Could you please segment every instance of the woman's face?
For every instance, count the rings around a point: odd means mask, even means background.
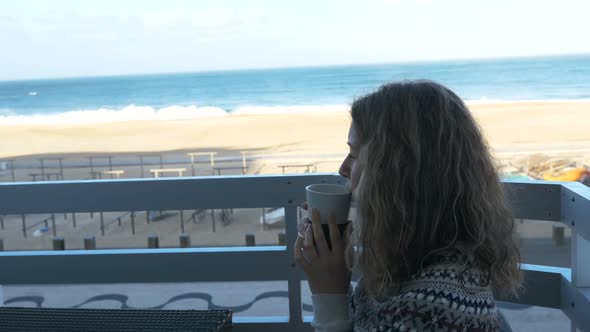
[[[342,163],[339,169],[339,174],[344,177],[348,179],[348,187],[351,191],[355,190],[359,182],[360,177],[362,172],[362,167],[358,161],[358,157],[360,152],[361,144],[354,124],[352,122],[349,130],[348,139],[349,153]]]

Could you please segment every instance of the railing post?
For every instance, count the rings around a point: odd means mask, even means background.
[[[4,222],[4,217],[0,215],[0,226],[3,231],[5,229]]]
[[[572,272],[572,283],[577,287],[583,287],[585,288],[590,287],[590,254],[590,241],[586,240],[574,230],[572,230],[572,242],[571,246],[572,262],[571,260],[572,266],[571,270]]]
[[[581,195],[586,195],[590,190],[589,188],[579,183],[569,183],[561,186],[562,194],[562,222],[569,225],[571,229],[571,276],[572,284],[577,287],[590,287],[590,255],[587,254],[590,252],[590,239],[585,239],[581,234],[588,236],[588,231],[590,220],[590,214],[588,211],[590,208],[590,202]]]
[[[297,235],[297,206],[287,206],[285,209],[285,222],[286,238],[287,246],[286,244],[287,257],[289,257],[289,261],[285,262],[291,270],[290,277],[288,281],[289,316],[289,323],[298,325],[303,323],[301,292],[301,281],[298,276],[297,269],[294,260],[293,246],[291,244],[295,242]],[[291,205],[294,202],[290,200],[287,203]]]
[[[52,228],[53,236],[56,237],[56,229],[55,218],[55,214],[51,214]]]
[[[135,213],[133,210],[131,213],[130,211],[131,227],[132,233],[134,236],[135,232]]]
[[[570,183],[562,184],[561,188],[562,202],[561,200],[562,218],[562,222],[571,228],[571,284],[577,288],[586,288],[590,287],[590,255],[587,254],[590,252],[589,230],[590,226],[590,203],[589,198],[590,188],[578,183]],[[571,322],[571,331],[577,331],[580,326],[579,322],[588,322],[586,314],[588,310],[582,311],[583,303],[578,302],[579,298],[575,297],[570,294],[566,293],[564,298],[562,295],[562,310],[569,311]]]
[[[22,225],[22,229],[24,238],[27,238],[27,234],[26,229],[27,231],[26,224],[26,218],[25,214],[23,214],[21,215]]]
[[[101,233],[103,237],[105,235],[104,222],[104,217],[103,212],[100,212],[100,217]]]
[[[77,227],[76,220],[76,215],[77,214],[73,213],[72,214],[73,227],[75,228]]]
[[[181,229],[181,233],[184,233],[185,232],[184,223],[184,215],[183,210],[180,210],[180,217]]]
[[[217,231],[215,229],[215,210],[213,209],[211,210],[212,224],[212,230],[213,232]]]
[[[4,244],[3,239],[0,239],[0,251],[4,251]],[[2,302],[0,302],[0,307],[2,304]]]

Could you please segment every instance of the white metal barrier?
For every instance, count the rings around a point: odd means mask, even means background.
[[[234,317],[236,331],[305,331],[311,329],[302,315],[301,300],[301,282],[305,277],[294,265],[291,245],[296,239],[297,209],[305,199],[304,186],[313,183],[342,183],[343,179],[337,175],[320,174],[316,175],[275,176],[204,177],[94,181],[78,181],[0,184],[0,215],[79,212],[168,210],[285,207],[287,246],[256,247],[158,249],[72,251],[0,252],[0,285],[22,284],[61,284],[193,282],[268,281],[288,281],[289,317],[255,318]],[[509,181],[504,183],[509,194],[516,218],[561,222],[572,229],[572,269],[543,266],[525,265],[526,291],[518,300],[498,296],[498,300],[560,309],[573,321],[571,326],[590,331],[590,267],[590,189],[578,183],[526,182]]]

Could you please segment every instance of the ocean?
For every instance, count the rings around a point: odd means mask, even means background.
[[[424,78],[437,81],[451,88],[467,101],[498,101],[569,100],[590,99],[590,55],[561,56],[434,62],[357,65],[183,73],[9,81],[0,81],[0,125],[47,123],[96,122],[126,120],[179,119],[247,113],[318,111],[344,110],[353,99],[373,90],[381,84],[389,81]]]

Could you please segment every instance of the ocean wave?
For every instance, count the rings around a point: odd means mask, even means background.
[[[76,110],[53,114],[44,114],[22,115],[17,113],[13,110],[4,108],[0,110],[0,126],[21,125],[52,125],[85,124],[133,121],[147,121],[184,120],[215,117],[270,114],[315,113],[344,112],[350,111],[350,106],[344,104],[322,105],[294,105],[272,106],[241,106],[229,111],[219,107],[211,106],[199,106],[194,105],[184,106],[175,105],[159,108],[148,106],[138,106],[133,104],[118,109],[104,108],[85,110]],[[590,99],[558,99],[536,100],[511,100],[489,99],[485,98],[466,100],[466,104],[523,103],[565,103],[590,102]]]
[[[345,112],[350,109],[350,105],[340,104],[335,104],[333,105],[294,105],[272,106],[241,106],[230,112],[233,115],[248,115],[265,114],[288,113],[315,113],[338,112]]]
[[[248,106],[238,107],[232,111],[227,111],[221,108],[212,106],[203,106],[199,107],[195,105],[185,106],[170,106],[157,109],[150,106],[143,106],[129,105],[119,109],[102,108],[91,110],[77,110],[54,114],[19,115],[10,110],[1,110],[0,115],[0,126],[17,125],[51,125],[103,123],[133,121],[176,120],[181,120],[238,115],[249,115],[279,113],[310,112],[342,112],[350,108],[346,105],[314,105],[280,106]]]
[[[197,119],[197,118],[227,116],[227,112],[221,108],[215,107],[198,107],[194,105],[186,106],[170,106],[157,109],[150,106],[143,106],[129,105],[120,109],[101,108],[92,110],[77,110],[54,114],[44,114],[22,115],[10,114],[0,115],[0,125],[27,125],[84,124],[135,121],[174,120]]]
[[[465,99],[466,104],[506,104],[513,103],[515,104],[520,103],[569,103],[590,102],[590,98],[565,99],[499,99],[493,98],[495,99],[488,98],[484,96],[479,99]]]

